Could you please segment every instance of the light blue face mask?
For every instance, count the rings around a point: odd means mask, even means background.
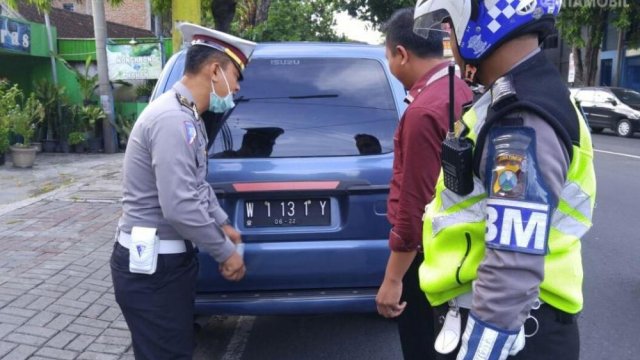
[[[212,92],[210,93],[210,97],[209,110],[215,113],[221,114],[231,109],[235,106],[233,99],[233,95],[230,89],[228,82],[224,73],[221,68],[221,72],[228,89],[228,95],[224,97],[220,97],[220,96],[216,94],[214,85],[213,81],[211,82],[212,88]]]

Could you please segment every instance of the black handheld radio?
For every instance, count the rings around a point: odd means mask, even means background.
[[[455,68],[453,63],[448,66],[449,86],[449,131],[442,145],[441,162],[444,175],[444,183],[446,188],[461,196],[467,195],[473,191],[473,174],[472,169],[473,151],[471,141],[463,137],[456,137],[455,130],[454,85]]]

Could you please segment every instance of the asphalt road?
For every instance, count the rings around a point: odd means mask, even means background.
[[[584,282],[585,307],[580,319],[581,339],[581,360],[617,359],[622,360],[640,359],[640,342],[637,337],[640,331],[640,220],[638,216],[640,195],[640,134],[628,139],[620,138],[605,129],[605,133],[593,135],[598,186],[597,202],[594,219],[594,227],[583,240]],[[355,360],[387,360],[402,359],[394,323],[373,315],[347,315],[264,317],[215,317],[206,319],[198,338],[197,359],[248,360],[298,360],[344,359]]]
[[[588,360],[611,359],[640,359],[640,343],[637,338],[640,331],[640,242],[640,219],[638,215],[640,207],[640,133],[629,139],[616,137],[612,132],[607,131],[592,136],[596,152],[595,161],[598,185],[593,229],[589,232],[583,242],[585,278],[584,286],[585,306],[580,322],[582,349],[582,359]]]

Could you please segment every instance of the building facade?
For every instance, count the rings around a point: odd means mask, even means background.
[[[620,34],[618,30],[613,26],[612,22],[609,22],[605,34],[601,50],[599,56],[599,62],[598,73],[596,79],[597,84],[603,86],[618,86],[640,91],[640,48],[629,48],[626,43],[621,44],[622,49],[618,52],[618,45]],[[615,82],[619,77],[619,82]],[[618,65],[618,61],[622,62]],[[619,54],[623,55],[620,58]]]
[[[124,0],[120,6],[113,6],[109,3],[105,1],[105,16],[107,21],[118,23],[134,27],[148,30],[152,30],[153,19],[150,0]],[[53,0],[52,5],[57,8],[89,15],[92,15],[92,1],[87,0],[79,2],[72,0]]]

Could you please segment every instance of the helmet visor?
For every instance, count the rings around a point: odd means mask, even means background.
[[[428,12],[414,20],[413,30],[415,34],[426,39],[429,39],[429,34],[435,32],[446,33],[442,35],[448,35],[448,31],[449,27],[448,24],[444,24],[444,20],[445,20],[451,17],[449,13],[446,9],[439,9],[432,12]]]

